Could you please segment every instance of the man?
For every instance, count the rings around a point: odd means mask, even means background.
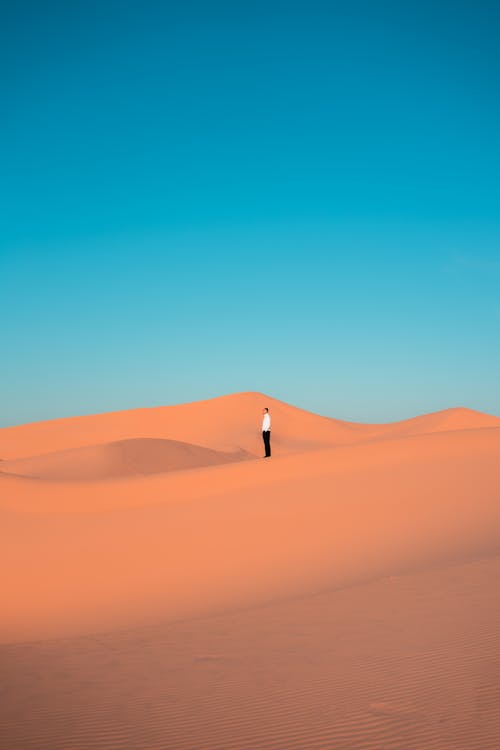
[[[263,411],[262,434],[264,443],[265,451],[265,457],[271,457],[270,439],[271,435],[271,419],[268,408],[264,408]]]

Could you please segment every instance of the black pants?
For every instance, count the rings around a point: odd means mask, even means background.
[[[265,449],[265,457],[269,457],[271,456],[271,452],[270,441],[271,433],[268,429],[268,431],[264,431],[262,432]]]

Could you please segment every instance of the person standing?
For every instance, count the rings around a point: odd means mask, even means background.
[[[271,438],[271,419],[268,408],[264,408],[263,411],[262,434],[264,443],[265,451],[265,457],[271,457],[270,436]]]

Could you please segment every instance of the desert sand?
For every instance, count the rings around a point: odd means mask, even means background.
[[[0,562],[3,573],[0,626],[0,746],[14,750],[86,750],[90,748],[164,749],[282,748],[499,750],[500,738],[500,418],[459,407],[390,424],[359,424],[321,417],[258,393],[240,393],[203,402],[42,422],[0,430]],[[264,461],[259,426],[263,405],[272,411],[272,458]]]

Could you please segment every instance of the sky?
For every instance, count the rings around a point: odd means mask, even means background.
[[[82,414],[187,402],[239,391],[259,391],[318,413],[353,421],[385,422],[458,405],[500,415],[500,6],[492,1],[326,2],[126,2],[39,2],[23,0],[3,4],[0,13],[0,426]]]

